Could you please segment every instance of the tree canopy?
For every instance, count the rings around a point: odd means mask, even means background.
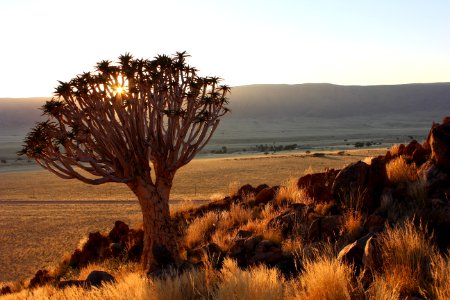
[[[60,82],[56,89],[55,96],[42,107],[44,115],[48,116],[48,120],[38,123],[27,136],[21,153],[35,159],[41,166],[62,178],[68,179],[75,178],[90,184],[100,184],[108,182],[118,182],[127,183],[137,175],[146,175],[152,184],[151,171],[152,164],[157,178],[163,171],[166,176],[173,177],[177,169],[186,164],[204,147],[211,137],[219,122],[219,118],[229,111],[227,98],[230,88],[225,85],[220,85],[220,79],[216,77],[197,77],[197,70],[186,63],[187,53],[181,52],[172,56],[160,55],[152,59],[136,59],[129,54],[121,55],[117,64],[106,60],[98,63],[94,72],[87,72],[77,76],[68,82]]]

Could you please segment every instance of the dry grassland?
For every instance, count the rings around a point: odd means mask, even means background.
[[[238,157],[232,158],[197,159],[179,170],[175,178],[171,196],[171,200],[202,199],[209,199],[213,193],[228,193],[228,186],[230,182],[238,181],[242,184],[248,183],[254,185],[265,183],[269,185],[279,185],[288,178],[304,176],[306,170],[310,172],[319,172],[326,168],[341,168],[351,162],[364,159],[365,157],[385,154],[386,150],[376,149],[346,151],[344,155],[339,155],[335,152],[325,152],[326,156],[307,155],[303,153],[291,153],[275,155]],[[48,172],[44,171],[16,172],[2,172],[0,167],[0,200],[128,200],[136,199],[125,185],[112,183],[98,186],[87,185],[76,180],[63,180]]]
[[[33,275],[36,270],[57,263],[65,252],[73,252],[79,240],[86,236],[88,232],[111,229],[115,220],[119,219],[131,224],[140,223],[140,211],[137,203],[118,201],[100,201],[104,200],[133,200],[134,196],[124,185],[108,184],[101,186],[89,186],[76,181],[61,180],[45,171],[31,171],[27,172],[0,172],[0,281],[15,280]],[[340,168],[349,163],[371,156],[384,154],[385,150],[353,150],[341,155],[330,153],[322,157],[317,157],[300,153],[277,155],[195,160],[180,170],[175,180],[172,196],[172,200],[208,199],[214,194],[220,193],[224,195],[228,194],[228,186],[230,182],[238,181],[242,184],[249,183],[253,185],[264,183],[271,185],[279,185],[289,178],[303,176],[306,170],[318,172],[326,168]],[[71,200],[66,203],[60,200]],[[84,199],[82,203],[77,202]]]

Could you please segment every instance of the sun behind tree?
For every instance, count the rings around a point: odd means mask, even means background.
[[[124,183],[137,195],[143,216],[144,234],[143,266],[146,271],[153,271],[159,267],[153,256],[155,252],[168,252],[176,258],[177,248],[174,232],[170,222],[169,197],[176,170],[188,163],[208,142],[218,125],[221,117],[229,111],[227,98],[230,88],[221,84],[218,77],[198,77],[196,69],[186,64],[187,53],[182,52],[172,56],[160,55],[151,60],[135,59],[129,54],[120,56],[118,65],[105,60],[98,63],[95,72],[84,73],[67,82],[61,82],[56,89],[55,96],[41,108],[48,118],[45,122],[37,123],[27,136],[21,153],[35,159],[39,165],[64,179],[75,179],[94,185],[110,182]]]

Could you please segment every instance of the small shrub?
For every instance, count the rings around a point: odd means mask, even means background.
[[[429,237],[427,237],[422,229],[417,230],[410,219],[402,226],[387,228],[380,238],[382,250],[383,266],[386,283],[392,287],[399,287],[402,297],[415,294],[421,294],[425,296],[431,291],[430,284],[432,280],[431,269],[431,257],[436,254],[436,250],[431,243]]]
[[[150,283],[154,295],[149,299],[168,300],[174,300],[185,299],[189,300],[200,299],[210,299],[213,293],[218,280],[217,273],[209,267],[205,269],[193,269],[189,271],[178,274],[175,272],[167,276],[160,279],[154,280]]]
[[[299,236],[294,236],[294,237],[287,239],[282,242],[282,250],[284,253],[293,255],[298,256],[301,252],[304,246],[304,242],[302,238]]]
[[[343,230],[346,235],[348,242],[352,242],[356,240],[362,236],[364,230],[363,225],[363,221],[361,212],[357,210],[353,211],[350,210],[345,213],[344,212],[343,226]]]
[[[285,181],[279,189],[275,197],[275,201],[280,204],[284,201],[291,203],[299,203],[310,204],[313,202],[311,198],[308,197],[304,189],[299,189],[297,183],[298,180],[292,177]]]
[[[445,300],[450,299],[450,262],[448,257],[443,257],[436,253],[432,258],[432,263],[433,269],[432,267],[433,285],[433,295],[435,299],[440,300]]]
[[[380,300],[396,300],[401,299],[400,294],[400,289],[398,285],[393,286],[387,282],[383,276],[375,276],[373,281],[366,293],[367,299]]]
[[[203,242],[208,240],[211,235],[215,229],[218,223],[219,218],[217,212],[209,212],[201,217],[195,219],[189,226],[186,232],[185,240],[187,245],[191,248],[197,246]]]
[[[418,177],[417,172],[417,167],[413,164],[408,164],[404,158],[401,156],[392,160],[386,165],[386,169],[388,178],[391,183],[410,182],[416,181]]]
[[[284,280],[276,269],[270,269],[263,265],[252,268],[248,270],[241,270],[233,260],[227,258],[225,259],[222,271],[221,281],[218,286],[217,292],[213,298],[220,300],[244,300],[265,299],[282,300],[284,297]]]
[[[341,263],[336,259],[328,255],[324,255],[317,258],[318,260],[306,259],[303,266],[304,270],[300,278],[300,284],[294,284],[293,297],[297,299],[350,299],[352,287],[351,286],[351,280],[352,270],[350,266]]]
[[[222,229],[217,229],[213,234],[210,241],[218,245],[221,250],[225,252],[229,250],[232,245],[234,241],[234,239],[238,231],[237,229],[231,232],[225,228],[225,229],[220,228]]]
[[[251,209],[244,208],[243,206],[233,204],[230,208],[230,210],[221,212],[219,217],[218,224],[218,228],[231,230],[239,226],[248,222],[252,218],[253,214]]]

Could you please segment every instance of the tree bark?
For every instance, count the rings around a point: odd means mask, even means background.
[[[178,252],[175,233],[170,219],[169,196],[172,182],[171,180],[159,181],[156,186],[150,183],[142,177],[138,177],[136,180],[128,184],[130,188],[138,198],[143,217],[144,235],[144,246],[142,256],[142,261],[143,269],[147,272],[152,272],[176,260]]]

